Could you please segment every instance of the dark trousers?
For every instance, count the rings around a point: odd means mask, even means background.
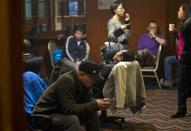
[[[185,64],[181,64],[184,62],[180,61],[179,60],[178,71],[178,111],[183,111],[183,112],[187,111],[186,102],[187,98],[190,97],[191,97],[191,79],[190,81],[191,75],[191,64],[187,63]]]
[[[47,131],[81,131],[81,127],[80,124],[85,125],[86,129],[86,131],[98,131],[100,130],[100,126],[99,119],[97,112],[95,112],[95,113],[88,117],[88,119],[84,118],[80,118],[76,115],[72,115],[58,114],[54,114],[50,115],[52,122]]]
[[[183,112],[187,111],[186,102],[186,98],[187,100],[186,96],[185,89],[184,90],[185,86],[185,82],[183,72],[184,74],[183,69],[184,71],[184,65],[179,62],[178,67],[178,73],[177,71],[178,78],[178,112]]]
[[[80,118],[80,121],[83,126],[84,124],[86,128],[86,131],[100,131],[100,124],[99,117],[97,113],[97,112],[93,113],[92,115],[85,118],[86,117]]]
[[[50,131],[80,131],[80,123],[79,118],[75,115],[70,115],[58,114],[54,114],[50,116],[52,120],[52,124],[51,124],[49,129],[47,130]]]

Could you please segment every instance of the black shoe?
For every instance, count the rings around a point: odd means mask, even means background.
[[[186,114],[188,112],[184,111],[181,111],[183,112],[178,111],[177,113],[171,116],[171,118],[183,118]]]

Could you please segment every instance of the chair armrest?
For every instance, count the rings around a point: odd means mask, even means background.
[[[50,116],[42,114],[33,114],[32,117],[36,119],[37,118],[50,119],[51,119]]]

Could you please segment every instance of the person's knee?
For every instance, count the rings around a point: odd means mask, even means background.
[[[74,131],[72,130],[79,131],[80,129],[80,123],[79,118],[75,115],[65,115],[55,114],[57,115],[53,115],[52,118],[51,131],[56,130],[63,130],[67,129],[69,131]]]
[[[170,62],[171,58],[170,57],[166,57],[165,60],[165,62],[166,64]]]
[[[72,115],[67,118],[68,119],[66,124],[65,122],[65,128],[72,130],[76,130],[76,131],[80,130],[80,121],[78,117],[79,116],[73,115]]]
[[[75,124],[79,124],[80,122],[78,116],[74,115],[71,115],[69,119],[70,119],[70,123]]]

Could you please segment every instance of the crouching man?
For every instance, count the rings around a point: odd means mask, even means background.
[[[100,127],[99,120],[97,112],[99,110],[105,110],[109,107],[110,103],[106,101],[100,99],[92,100],[92,93],[91,86],[95,80],[99,78],[103,79],[99,73],[99,68],[96,63],[89,61],[85,61],[87,62],[82,62],[79,66],[79,71],[72,71],[64,74],[59,78],[51,85],[47,89],[43,94],[38,101],[36,106],[33,111],[34,114],[44,114],[50,116],[52,122],[51,126],[48,130],[53,130],[80,131],[80,123],[84,124],[86,128],[86,131],[99,131]]]

